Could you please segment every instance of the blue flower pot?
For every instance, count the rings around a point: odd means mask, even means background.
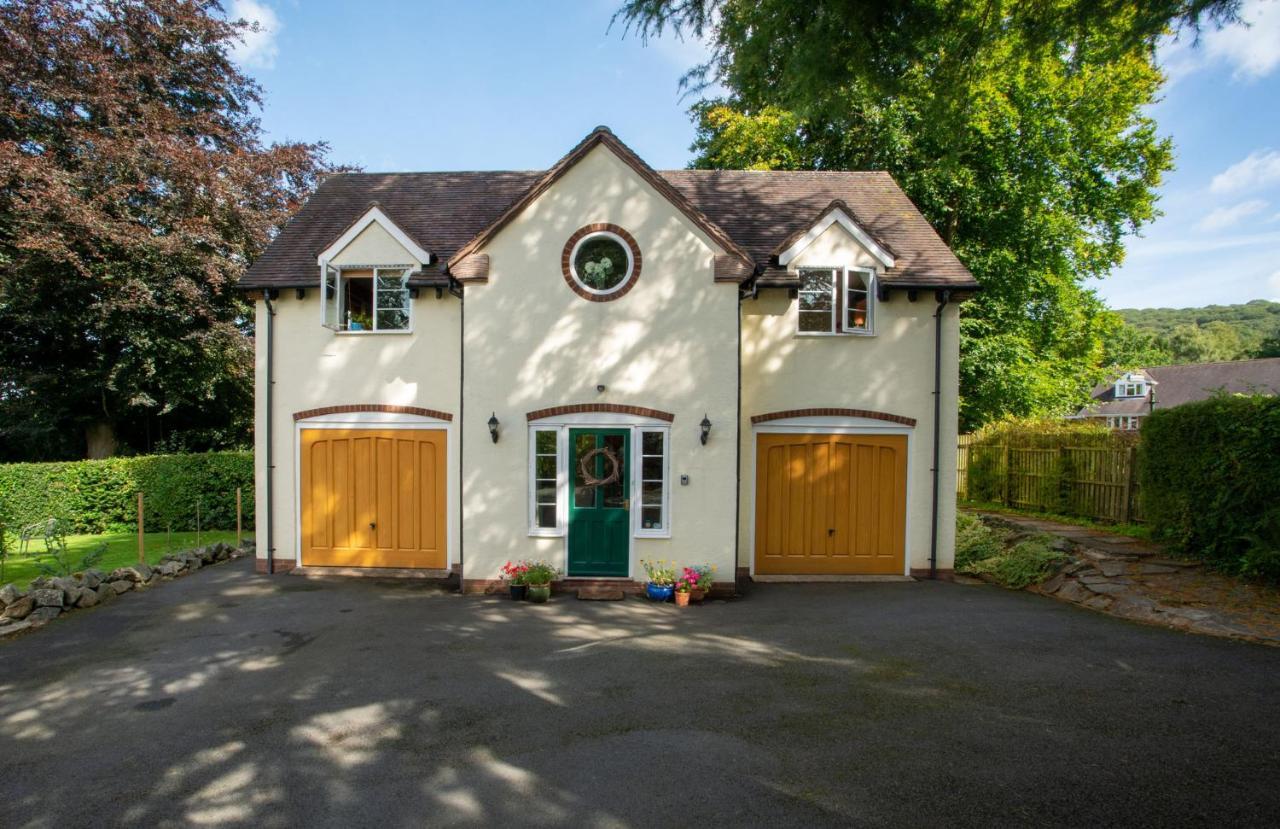
[[[674,589],[674,585],[668,585],[662,586],[649,583],[646,586],[646,593],[649,598],[654,601],[663,602],[669,601],[673,595]]]

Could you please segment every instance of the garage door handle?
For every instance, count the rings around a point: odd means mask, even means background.
[[[376,523],[374,522],[370,522],[369,525],[371,530],[376,528]]]
[[[830,528],[829,527],[828,532],[829,537],[834,535],[835,530],[834,528]]]

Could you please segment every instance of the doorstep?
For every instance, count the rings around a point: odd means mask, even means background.
[[[328,577],[332,576],[351,577],[414,579],[430,579],[439,580],[448,579],[453,572],[449,569],[388,568],[326,567],[306,566],[292,569],[289,574],[307,577]]]
[[[903,575],[755,575],[750,578],[757,583],[864,583],[868,582],[891,583],[916,582],[914,578]]]

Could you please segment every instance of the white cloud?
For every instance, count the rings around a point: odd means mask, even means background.
[[[269,69],[274,66],[278,53],[277,38],[282,26],[279,16],[272,8],[256,0],[232,0],[227,16],[229,20],[243,20],[257,24],[257,30],[244,30],[241,35],[243,40],[232,49],[232,58],[243,67]]]
[[[1220,29],[1207,29],[1202,35],[1199,44],[1194,44],[1191,34],[1184,33],[1177,39],[1167,38],[1159,45],[1159,62],[1173,81],[1214,64],[1225,64],[1233,68],[1233,78],[1247,80],[1265,77],[1280,67],[1280,0],[1244,0],[1240,15],[1245,24],[1236,24]]]
[[[1208,231],[1219,230],[1231,227],[1239,223],[1246,218],[1262,211],[1269,205],[1266,201],[1259,199],[1253,199],[1227,207],[1215,209],[1203,218],[1197,225],[1198,229]]]
[[[1241,161],[1234,164],[1214,177],[1210,186],[1211,191],[1217,193],[1229,193],[1262,188],[1280,182],[1280,151],[1267,149],[1255,151]]]

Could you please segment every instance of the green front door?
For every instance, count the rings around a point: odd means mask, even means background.
[[[628,575],[629,539],[629,453],[630,431],[626,429],[571,429],[569,469],[573,486],[569,506],[568,549],[568,576],[624,577]]]

